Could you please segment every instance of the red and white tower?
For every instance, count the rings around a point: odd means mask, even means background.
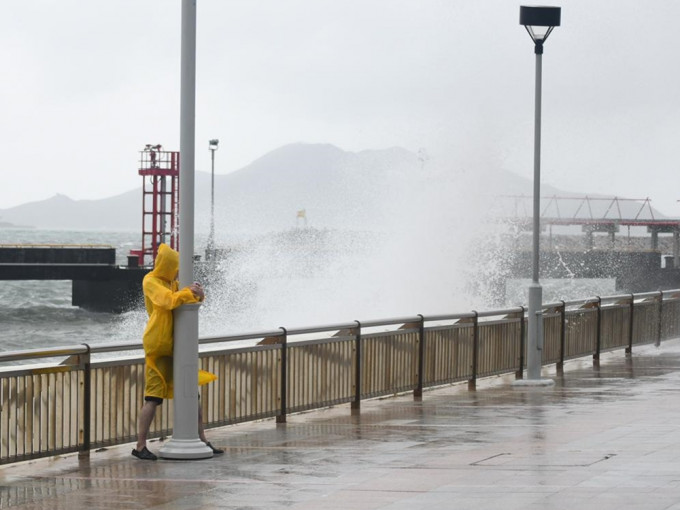
[[[160,243],[164,243],[177,250],[179,246],[178,225],[179,201],[179,151],[163,151],[160,144],[155,145],[147,144],[144,150],[140,152],[139,175],[143,176],[142,225],[142,250],[131,250],[130,254],[137,257],[139,265],[153,265]]]

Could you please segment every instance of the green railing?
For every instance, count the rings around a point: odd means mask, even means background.
[[[422,397],[424,388],[464,381],[473,389],[478,378],[511,372],[522,378],[526,348],[526,310],[522,307],[508,309],[435,316],[418,316],[294,329],[285,329],[200,339],[199,367],[219,375],[217,381],[201,388],[201,404],[207,428],[265,418],[285,422],[289,413],[347,403],[357,411],[363,399],[413,391],[416,397]],[[138,413],[143,403],[144,363],[141,342],[110,345],[84,345],[0,353],[0,464],[72,452],[88,453],[91,449],[135,441]],[[544,341],[543,364],[555,364],[560,372],[566,359],[591,355],[597,361],[602,352],[623,348],[630,354],[636,345],[680,337],[680,291],[673,291],[586,299],[581,301],[550,303],[543,306]],[[165,402],[152,424],[151,435],[157,437],[172,434],[172,401]]]

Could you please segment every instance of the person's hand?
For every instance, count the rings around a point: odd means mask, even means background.
[[[203,288],[200,283],[196,282],[195,282],[189,286],[189,288],[192,292],[195,298],[196,297],[199,301],[203,301],[205,298],[205,294]]]

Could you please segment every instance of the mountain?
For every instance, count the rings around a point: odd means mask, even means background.
[[[375,196],[391,188],[389,180],[400,172],[408,172],[417,168],[417,158],[413,153],[399,148],[355,153],[347,152],[328,144],[299,144],[285,146],[268,153],[242,169],[229,174],[215,176],[215,204],[216,218],[223,219],[222,227],[243,231],[266,231],[295,226],[297,211],[305,209],[308,220],[321,227],[328,227],[364,225],[367,218],[377,211]],[[102,200],[74,200],[59,194],[48,199],[0,210],[0,220],[7,226],[12,224],[54,229],[138,230],[141,226],[141,188]],[[196,172],[196,227],[198,231],[208,231],[210,208],[210,175],[204,172]]]
[[[297,211],[304,210],[308,221],[316,226],[335,228],[362,228],[386,221],[384,207],[387,196],[394,196],[397,188],[404,183],[404,176],[414,175],[420,167],[416,155],[400,148],[354,153],[344,151],[332,145],[314,144],[291,144],[272,151],[241,170],[215,179],[216,215],[230,231],[277,230],[295,225]],[[197,217],[208,218],[207,201],[197,201]],[[208,197],[208,192],[197,183],[197,191]]]
[[[24,204],[8,209],[0,210],[0,218],[5,222],[18,226],[26,226],[50,229],[72,229],[130,230],[134,228],[138,228],[141,223],[141,190],[132,190],[116,196],[98,200],[74,200],[64,195],[58,194],[48,199]]]
[[[421,160],[417,154],[398,147],[352,153],[329,144],[311,144],[297,143],[281,147],[266,154],[240,170],[224,175],[215,175],[215,223],[217,236],[260,233],[290,228],[302,221],[319,228],[339,228],[351,230],[369,230],[398,225],[406,228],[427,230],[448,229],[451,225],[473,222],[501,203],[506,205],[501,210],[531,210],[532,181],[502,170],[483,168],[469,168],[443,162]],[[0,222],[53,229],[140,230],[142,193],[140,188],[102,200],[73,200],[60,194],[49,199],[0,210]],[[206,233],[210,223],[210,173],[196,172],[196,231]],[[556,189],[543,184],[543,195],[577,196]],[[625,203],[626,214],[633,214],[640,204]],[[502,196],[525,195],[524,199],[511,198],[497,199]],[[305,210],[305,218],[297,218],[300,210]]]

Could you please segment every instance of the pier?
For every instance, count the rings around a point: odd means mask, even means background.
[[[599,278],[614,279],[616,283],[616,290],[620,292],[645,292],[655,290],[667,290],[680,287],[680,269],[670,264],[665,267],[661,267],[662,254],[657,251],[590,250],[592,251],[546,249],[540,252],[541,259],[540,278]],[[506,269],[509,275],[516,278],[531,278],[531,253],[525,249],[513,253]]]
[[[119,313],[131,309],[141,301],[141,281],[149,269],[135,266],[120,266],[116,264],[116,248],[105,245],[62,245],[0,245],[0,280],[72,280],[72,304],[91,311]]]

